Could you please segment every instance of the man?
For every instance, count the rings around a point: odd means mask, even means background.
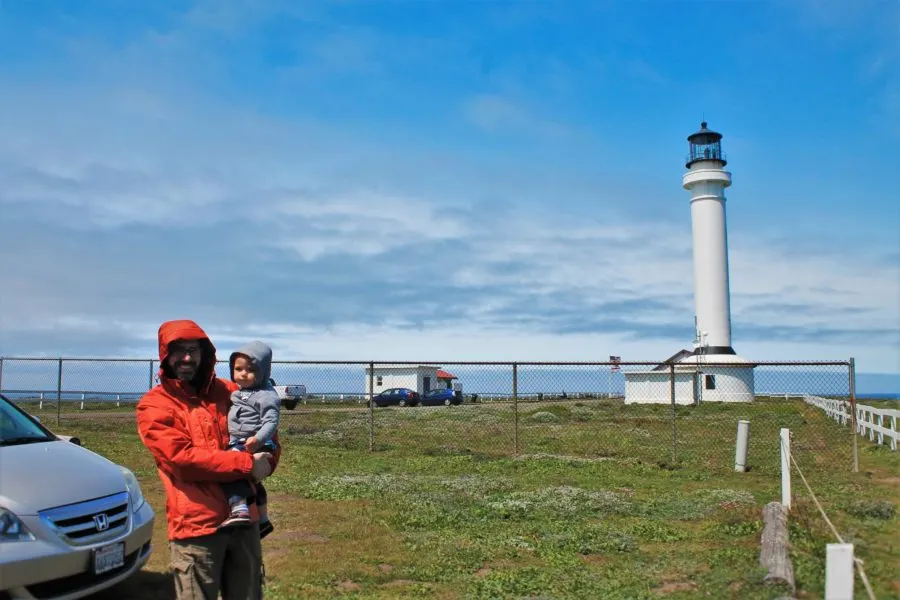
[[[217,528],[227,515],[229,506],[219,483],[250,478],[261,479],[268,475],[277,463],[279,454],[237,452],[225,450],[229,438],[227,420],[231,392],[237,386],[215,376],[215,348],[203,330],[192,320],[163,322],[158,332],[160,367],[159,384],[142,397],[137,406],[137,426],[142,441],[154,457],[166,494],[166,510],[172,567],[177,600],[215,600],[221,591],[223,600],[259,600],[262,596],[262,556],[257,513],[251,510],[251,526],[221,530]]]

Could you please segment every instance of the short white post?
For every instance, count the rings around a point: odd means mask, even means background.
[[[39,403],[39,410],[42,410],[43,408],[43,399],[41,399]]]
[[[891,430],[890,445],[892,450],[896,451],[898,449],[897,436],[897,429],[898,417],[896,414],[890,418],[892,423]]]
[[[781,428],[780,432],[781,446],[781,464],[782,486],[782,505],[789,511],[791,507],[791,475],[790,442],[790,430],[787,428]]]
[[[84,410],[84,401],[82,400],[80,404],[80,410]]]
[[[854,595],[854,544],[841,543],[839,544],[827,544],[826,553],[826,567],[825,600],[852,600]]]
[[[747,464],[749,430],[750,422],[746,420],[739,420],[737,430],[736,450],[735,459],[735,471],[740,472],[745,472]]]

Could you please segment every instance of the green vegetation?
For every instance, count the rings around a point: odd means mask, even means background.
[[[697,597],[774,599],[787,591],[764,584],[758,563],[762,505],[780,497],[778,434],[781,427],[791,428],[796,461],[844,539],[855,544],[878,598],[900,598],[898,527],[900,454],[859,439],[859,473],[852,473],[852,435],[819,410],[798,401],[763,401],[750,405],[708,405],[676,409],[674,454],[670,406],[627,406],[607,400],[555,403],[512,405],[466,405],[455,407],[376,409],[371,430],[368,408],[285,411],[281,434],[285,449],[279,469],[267,482],[276,531],[264,541],[268,598],[690,598]],[[59,433],[79,435],[86,446],[134,469],[158,515],[154,554],[145,572],[111,592],[109,597],[158,598],[170,594],[164,526],[164,503],[155,468],[127,416],[64,417]],[[797,476],[790,531],[799,598],[823,597],[825,545],[835,541]],[[738,418],[751,421],[749,473],[734,473],[734,439]]]

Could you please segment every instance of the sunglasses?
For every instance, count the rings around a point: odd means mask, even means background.
[[[184,344],[178,343],[174,343],[169,346],[169,352],[171,355],[182,356],[188,355],[194,356],[198,356],[202,353],[203,349],[202,345],[195,343],[190,343]]]

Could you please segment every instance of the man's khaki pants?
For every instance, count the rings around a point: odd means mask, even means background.
[[[170,542],[171,561],[177,600],[216,600],[221,590],[222,600],[262,600],[262,555],[258,524],[251,526],[230,528],[211,535]]]

